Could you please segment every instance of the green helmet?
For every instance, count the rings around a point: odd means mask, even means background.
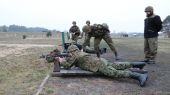
[[[82,31],[86,33],[91,32],[91,27],[86,25],[82,28]]]
[[[90,24],[90,21],[88,20],[87,19],[86,24]]]
[[[79,48],[75,45],[70,45],[67,50],[67,52],[71,52],[79,50]]]
[[[145,12],[153,12],[153,7],[152,6],[148,6],[145,8]]]
[[[73,21],[72,24],[76,24],[76,21]]]
[[[102,23],[102,24],[105,28],[109,29],[108,25],[106,24],[108,23]]]
[[[104,28],[103,27],[101,24],[97,24],[97,28],[100,29]]]

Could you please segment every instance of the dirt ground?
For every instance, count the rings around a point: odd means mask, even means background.
[[[39,56],[43,53],[47,53],[55,48],[59,44],[61,40],[55,37],[49,38],[43,38],[45,34],[26,34],[31,36],[24,40],[22,38],[23,33],[20,33],[18,39],[18,34],[15,33],[5,34],[4,33],[0,35],[0,95],[33,95],[36,93],[39,86],[47,74],[51,72],[53,67],[52,64],[45,63],[44,59],[39,59]],[[43,90],[40,95],[170,95],[170,63],[170,39],[159,38],[159,45],[158,49],[157,64],[147,64],[144,69],[148,70],[149,79],[148,80],[145,87],[139,87],[137,81],[130,79],[113,79],[105,77],[92,77],[87,76],[83,77],[50,77],[47,82],[43,88]],[[119,55],[121,59],[120,61],[136,61],[143,60],[143,38],[112,38],[118,51]],[[113,62],[114,60],[113,54],[109,51],[101,56]],[[102,43],[101,47],[107,47],[106,43]]]
[[[45,95],[96,95],[170,95],[170,79],[169,81],[170,74],[170,70],[169,72],[170,66],[170,60],[169,55],[170,57],[170,50],[169,52],[170,46],[170,39],[159,39],[159,46],[157,62],[156,64],[147,64],[144,69],[148,70],[148,74],[149,78],[147,82],[145,87],[140,87],[138,86],[138,82],[136,80],[128,79],[114,79],[103,77],[68,77],[64,78],[60,77],[50,77],[50,78],[46,84],[42,93],[40,94]],[[136,61],[143,60],[143,38],[126,38],[120,39],[122,38],[118,39],[114,39],[115,41],[116,46],[119,52],[119,55],[121,59],[120,61]],[[112,53],[107,52],[109,53],[103,55],[101,56],[111,61],[114,61]]]

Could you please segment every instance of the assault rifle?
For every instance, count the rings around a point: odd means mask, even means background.
[[[54,50],[48,54],[47,55],[43,55],[43,54],[39,57],[41,58],[45,58],[46,59],[48,63],[54,62],[56,56],[57,57],[61,57],[61,58],[65,57],[69,57],[68,53],[62,53],[57,49]]]

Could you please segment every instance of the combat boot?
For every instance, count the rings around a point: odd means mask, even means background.
[[[142,70],[133,68],[129,68],[129,71],[138,73],[143,74],[149,73],[148,72],[147,70],[143,70],[142,68]]]
[[[148,77],[147,74],[142,74],[134,72],[133,71],[130,75],[131,78],[139,81],[139,85],[142,87],[146,85],[145,84],[147,80]]]
[[[147,64],[144,62],[132,62],[130,63],[134,69],[135,68],[143,69],[143,67]]]
[[[118,58],[118,53],[115,51],[114,55],[115,53],[115,60],[120,60],[120,58]]]

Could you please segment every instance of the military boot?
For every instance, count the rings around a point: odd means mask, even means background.
[[[134,69],[135,68],[143,69],[143,67],[147,64],[144,62],[132,62],[130,63]]]
[[[134,72],[133,71],[130,75],[131,78],[139,81],[139,85],[142,87],[146,85],[145,84],[147,80],[148,77],[147,74],[142,74]]]
[[[130,68],[129,71],[138,73],[143,74],[149,73],[148,72],[147,70],[143,70],[142,68],[142,70],[133,68]]]
[[[120,58],[118,58],[118,53],[115,51],[114,55],[115,53],[115,60],[120,60]]]

